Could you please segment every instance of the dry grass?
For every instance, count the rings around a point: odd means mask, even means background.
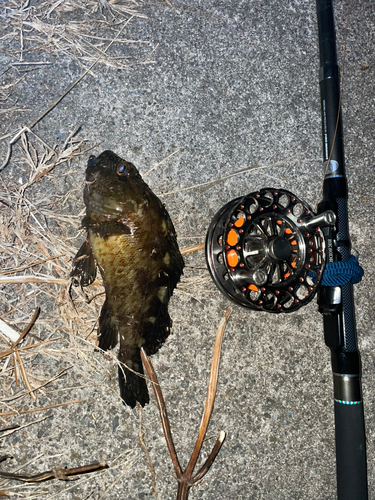
[[[103,49],[112,38],[116,35],[123,24],[133,17],[147,17],[139,11],[139,3],[132,0],[49,0],[41,2],[36,6],[27,1],[6,0],[1,4],[0,17],[3,21],[3,32],[0,37],[1,43],[1,51],[11,57],[20,72],[33,65],[49,64],[51,56],[58,57],[67,56],[86,69],[86,65],[91,63],[103,54]],[[114,50],[112,55],[106,55],[101,62],[109,67],[121,68],[128,64],[128,60]],[[142,41],[127,39],[124,35],[116,43],[125,44],[142,43]]]
[[[51,179],[53,168],[62,163],[69,163],[78,155],[84,153],[84,140],[71,138],[59,151],[50,151],[31,142],[24,131],[21,135],[23,155],[29,169],[28,179],[20,186],[11,181],[0,186],[0,258],[1,265],[0,282],[0,303],[1,319],[22,331],[24,325],[30,321],[30,310],[46,301],[55,305],[56,315],[49,319],[42,314],[32,331],[34,336],[41,341],[36,347],[19,351],[26,368],[37,355],[57,356],[52,347],[52,340],[65,333],[69,339],[81,326],[80,332],[88,336],[87,329],[93,330],[97,315],[96,303],[86,304],[84,297],[77,295],[75,307],[69,297],[67,286],[72,258],[76,249],[66,238],[60,236],[68,234],[70,225],[78,229],[79,217],[59,214],[56,209],[61,200],[43,199],[37,204],[28,198],[28,191],[36,184],[42,182],[47,173]],[[21,395],[26,393],[19,381],[16,364],[12,362],[13,355],[6,358],[2,367],[2,398],[9,406],[10,400],[18,402],[10,411],[17,411],[21,409],[18,405],[27,403]],[[29,373],[32,390],[42,390],[41,385],[48,381],[38,379],[37,374]],[[0,348],[5,351],[10,337],[3,331],[0,340]],[[59,230],[54,232],[48,223],[52,218]],[[27,336],[23,348],[35,342]],[[76,318],[80,318],[80,326],[77,326]]]

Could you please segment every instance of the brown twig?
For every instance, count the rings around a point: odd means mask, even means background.
[[[159,197],[163,197],[169,195],[195,189],[202,187],[206,187],[208,189],[216,185],[217,184],[237,175],[241,175],[246,172],[256,169],[269,169],[272,167],[276,167],[284,165],[287,163],[297,163],[301,161],[300,158],[286,161],[280,161],[270,165],[261,165],[263,166],[257,164],[249,167],[246,167],[242,169],[222,177],[216,180],[206,182],[190,186],[183,188],[177,189],[167,192],[158,194]]]
[[[220,324],[217,332],[212,363],[208,387],[206,403],[197,441],[192,455],[186,471],[187,474],[191,475],[198,458],[203,442],[207,429],[213,408],[216,393],[221,349],[224,331],[232,310],[228,308]]]
[[[35,322],[39,314],[40,310],[40,308],[38,307],[36,307],[32,319],[23,331],[19,337],[18,340],[12,343],[12,348],[16,348],[16,347],[26,335],[30,330]]]
[[[157,377],[150,360],[142,348],[141,353],[142,360],[152,384],[158,407],[165,437],[167,445],[175,470],[178,482],[177,500],[187,500],[190,488],[199,482],[209,470],[216,457],[219,452],[225,438],[225,432],[221,430],[217,440],[211,452],[203,465],[193,477],[193,472],[198,459],[213,409],[214,401],[216,393],[222,341],[225,328],[231,313],[231,308],[228,308],[220,323],[219,327],[217,331],[213,357],[210,374],[206,402],[197,440],[195,447],[186,470],[183,473],[179,463],[172,437],[168,415],[160,386]]]
[[[160,415],[161,420],[164,434],[169,452],[175,469],[175,472],[178,478],[182,477],[182,470],[180,465],[178,459],[174,444],[172,437],[170,425],[164,400],[160,386],[155,372],[150,360],[142,347],[141,352],[142,361],[147,371],[149,377],[151,381]]]
[[[13,434],[25,428],[38,423],[43,422],[49,418],[51,418],[49,416],[45,416],[41,418],[27,423],[25,424],[16,426],[14,429],[9,429],[6,433],[4,430],[4,434],[0,437],[4,438]],[[23,464],[26,465],[28,464]]]
[[[152,463],[151,458],[145,443],[144,440],[144,435],[142,431],[142,410],[143,410],[142,406],[138,403],[137,404],[139,412],[139,439],[144,452],[146,456],[147,464],[150,471],[151,476],[152,490],[152,496],[156,496],[156,486],[155,471]]]
[[[12,342],[16,341],[19,337],[19,332],[12,327],[10,326],[0,318],[0,333],[4,335],[8,339]]]
[[[13,424],[8,426],[2,427],[0,428],[0,432],[4,432],[10,430],[18,429],[20,427],[19,424]]]
[[[82,401],[79,399],[75,400],[52,405],[44,407],[27,410],[21,411],[1,412],[0,417],[6,416],[10,416],[37,412],[51,409],[71,404],[79,403]]]
[[[2,471],[0,471],[0,477],[25,482],[39,483],[53,479],[68,480],[68,477],[83,474],[89,473],[101,470],[108,468],[108,465],[102,462],[98,463],[92,464],[76,468],[72,468],[68,469],[61,467],[56,467],[51,470],[36,474],[19,474]]]
[[[155,165],[142,176],[143,179],[152,171],[162,164],[163,163],[174,155],[181,150],[180,149],[179,147],[178,149],[169,155],[161,161]]]
[[[56,340],[58,340],[62,337],[56,337],[56,338],[45,340],[47,341],[41,341],[27,346],[17,347],[17,351],[22,351],[31,349],[39,346],[44,345],[47,343],[52,342]],[[9,355],[13,353],[13,349],[10,348],[0,353],[0,359]]]
[[[1,284],[5,283],[9,283],[13,284],[18,283],[46,283],[59,284],[64,286],[69,284],[70,280],[66,279],[59,278],[38,276],[30,275],[26,275],[22,276],[4,276],[0,277],[0,282]]]
[[[194,252],[195,251],[205,248],[205,243],[200,243],[202,244],[196,244],[189,247],[187,247],[181,250],[181,254],[183,255]]]
[[[18,382],[17,369],[16,358],[13,352],[12,358],[11,358],[13,363],[14,369],[15,384],[17,388],[19,386]]]
[[[25,383],[27,389],[33,401],[36,401],[36,397],[30,385],[27,374],[22,362],[18,349],[16,349],[15,352],[15,357],[19,365],[21,373]]]
[[[28,391],[32,399],[35,401],[36,397],[30,385],[26,371],[23,365],[21,357],[20,357],[18,344],[20,343],[30,330],[34,324],[38,316],[40,311],[39,307],[37,307],[34,312],[34,314],[30,322],[19,336],[18,339],[11,343],[10,349],[5,351],[0,354],[0,359],[8,355],[12,355],[14,365],[14,369],[16,386],[18,386],[17,370],[16,361],[17,361],[23,378]]]
[[[224,441],[226,436],[224,431],[220,431],[219,436],[210,454],[203,465],[195,475],[193,476],[192,481],[193,485],[197,485],[204,476],[208,471],[216,457]]]
[[[0,273],[0,276],[7,275],[23,271],[32,267],[49,261],[55,259],[56,259],[66,255],[64,254],[59,254],[59,255],[51,257],[51,256],[45,259],[39,260],[37,261],[17,269],[9,270]]]

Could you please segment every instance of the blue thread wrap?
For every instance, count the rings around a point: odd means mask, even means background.
[[[328,263],[327,264],[324,270],[321,285],[326,286],[341,286],[351,282],[356,285],[362,278],[364,274],[363,268],[359,264],[358,259],[355,255],[351,255],[348,261],[340,261]]]

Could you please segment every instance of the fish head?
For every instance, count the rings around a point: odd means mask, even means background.
[[[105,151],[98,156],[99,157],[90,156],[88,162],[86,172],[86,180],[89,182],[93,182],[96,178],[101,177],[101,182],[105,183],[105,179],[112,184],[117,184],[121,185],[127,178],[131,179],[134,178],[136,179],[141,177],[137,169],[133,164],[122,159],[117,155],[111,151]]]
[[[138,213],[139,207],[148,203],[148,195],[149,189],[142,179],[136,167],[131,163],[122,159],[111,151],[105,151],[97,157],[91,155],[88,161],[86,172],[86,184],[84,192],[84,200],[86,205],[87,215],[95,219],[95,216],[105,216],[111,219],[125,215],[129,216],[133,213]]]

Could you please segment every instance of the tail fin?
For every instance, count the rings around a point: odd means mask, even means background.
[[[124,366],[119,366],[119,379],[120,393],[121,397],[126,404],[132,408],[134,408],[138,400],[142,407],[149,403],[149,395],[145,379],[132,371],[131,371]],[[125,363],[129,365],[132,369],[142,375],[144,374],[142,363],[139,354],[139,363],[133,361]]]

